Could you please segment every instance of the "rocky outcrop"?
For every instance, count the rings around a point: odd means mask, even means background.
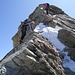
[[[17,33],[12,37],[13,43],[13,47],[15,47],[19,45],[20,43],[21,38],[22,34],[21,28],[22,26],[26,21],[25,19],[23,22],[22,21],[20,25],[19,25]],[[30,33],[28,29],[26,32],[26,36],[24,37],[27,37]],[[36,25],[35,26],[35,21],[32,26],[32,29],[34,29]],[[27,19],[28,22],[31,22],[31,19]]]
[[[60,31],[59,29],[58,37],[61,42],[63,42],[66,46],[71,47],[75,47],[75,39],[74,41],[75,37],[75,34],[70,31],[66,29],[61,29]]]
[[[74,62],[75,60],[75,47],[71,47],[73,48],[68,48],[64,50],[67,51],[68,51],[68,56],[70,56],[70,57]]]
[[[62,60],[60,58],[59,54],[56,49],[52,44],[52,43],[48,41],[45,37],[41,36],[39,33],[35,33],[33,30],[33,32],[29,32],[27,29],[26,34],[26,35],[23,40],[21,44],[20,43],[21,38],[22,34],[21,30],[22,24],[23,26],[26,21],[25,19],[22,23],[21,21],[20,27],[19,25],[18,30],[16,34],[12,37],[13,43],[13,48],[0,62],[0,75],[68,75],[72,74],[74,75],[75,73],[69,70],[70,69],[65,69],[65,73],[64,74],[64,70],[62,66]],[[44,9],[43,8],[43,4],[40,4],[34,11],[34,12],[30,14],[27,20],[29,22],[34,21],[34,25],[33,23],[32,28],[34,30],[36,26],[40,23],[44,23],[46,25],[50,26],[52,25],[54,27],[57,25],[63,29],[59,30],[58,35],[58,39],[62,42],[67,46],[68,46],[68,49],[65,50],[69,52],[68,55],[72,57],[70,58],[75,61],[75,56],[74,52],[75,54],[74,48],[75,50],[75,43],[74,38],[75,40],[75,19],[74,19],[69,16],[61,9],[53,5],[49,5],[49,13],[48,15],[46,14]]]
[[[68,30],[63,29],[59,30],[58,36],[59,40],[65,44],[68,48],[67,48],[64,50],[68,52],[68,56],[70,56],[70,57],[74,62],[75,60],[75,42],[74,38],[75,40],[75,36],[74,32],[73,32],[69,30]]]
[[[65,13],[63,12],[65,11],[63,11],[59,8],[53,5],[50,5],[49,8],[49,14],[48,15],[46,14],[44,9],[43,8],[43,4],[40,4],[34,11],[34,12],[29,15],[28,21],[34,21],[35,23],[31,26],[33,26],[33,30],[39,23],[43,23],[46,24],[51,25],[51,24],[55,26],[56,25],[58,25],[65,29],[67,29],[73,32],[75,31],[75,19],[72,18]],[[24,22],[21,22],[20,27],[19,25],[18,32],[13,36],[12,41],[13,39],[13,47],[15,47],[19,45],[21,43],[19,42],[21,38],[21,27],[24,23],[26,21],[22,21]],[[27,35],[29,35],[29,33],[27,30]]]
[[[1,67],[0,70],[0,75],[65,75],[64,72],[64,71],[61,64],[61,60],[57,51],[52,44],[45,39],[45,38],[40,35],[36,33],[33,34],[27,38],[27,40],[25,42],[18,46],[18,49],[17,47],[12,50],[12,52],[11,52],[5,56],[3,60],[1,61],[0,66]],[[1,68],[5,67],[4,68],[4,69]]]

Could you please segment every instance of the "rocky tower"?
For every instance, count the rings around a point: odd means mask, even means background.
[[[0,62],[0,75],[75,75],[75,73],[72,72],[67,69],[68,70],[64,69],[63,70],[62,64],[62,60],[60,58],[59,54],[56,49],[52,44],[51,42],[50,42],[45,38],[38,33],[32,32],[28,32],[27,30],[26,34],[25,38],[24,36],[23,42],[24,43],[20,44],[21,34],[21,27],[24,23],[26,21],[22,21],[24,22],[21,22],[20,27],[19,25],[18,32],[12,37],[13,43],[13,47],[14,47]],[[34,29],[39,23],[42,23],[55,26],[56,25],[58,25],[62,27],[63,28],[59,31],[58,36],[59,40],[65,44],[67,47],[68,45],[68,49],[65,49],[70,53],[68,54],[72,56],[70,57],[74,60],[75,56],[73,56],[71,54],[72,52],[70,51],[72,48],[73,54],[74,55],[75,42],[74,40],[75,36],[74,32],[75,26],[75,19],[74,19],[70,17],[63,11],[59,8],[53,5],[50,5],[49,8],[49,13],[48,15],[46,14],[44,9],[41,8],[43,8],[43,4],[40,4],[34,11],[34,12],[30,14],[28,20],[30,21],[32,21],[36,22],[34,23],[32,28]],[[67,38],[65,37],[68,36]]]

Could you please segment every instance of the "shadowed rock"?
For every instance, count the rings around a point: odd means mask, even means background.
[[[75,37],[75,34],[70,31],[65,29],[61,29],[60,31],[59,29],[58,36],[59,40],[69,47],[75,47],[75,39],[74,41]]]

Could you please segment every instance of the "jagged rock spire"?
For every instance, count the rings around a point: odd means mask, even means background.
[[[53,25],[58,25],[64,28],[71,30],[75,29],[75,19],[72,18],[65,13],[63,12],[65,11],[61,11],[63,10],[53,5],[49,5],[49,14],[48,15],[46,14],[44,9],[43,8],[43,4],[40,4],[34,11],[34,12],[29,15],[28,21],[32,21],[36,22],[32,25],[33,27],[32,26],[33,30],[39,23],[42,23],[50,25],[52,24]],[[20,44],[21,35],[22,35],[21,31],[21,27],[25,21],[23,21],[22,23],[21,21],[20,27],[19,25],[18,32],[13,36],[12,41],[13,39],[13,47],[15,47]],[[29,31],[27,31],[27,36],[26,37],[29,35]]]
[[[46,14],[44,9],[43,8],[43,4],[40,4],[34,11],[34,12],[29,15],[28,21],[34,21],[36,23],[31,26],[33,26],[33,30],[39,23],[55,23],[56,25],[56,22],[52,19],[56,17],[53,17],[58,14],[64,14],[64,12],[59,8],[55,6],[51,5],[49,5],[49,14],[48,15]],[[13,39],[13,47],[15,47],[21,43],[19,42],[21,38],[21,27],[25,21],[23,21],[22,23],[21,21],[20,27],[19,25],[18,32],[13,36],[12,41]],[[30,35],[28,33],[30,32],[27,32],[27,35]],[[56,10],[55,11],[55,9],[56,9]]]

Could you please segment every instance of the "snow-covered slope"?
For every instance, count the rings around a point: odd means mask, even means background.
[[[34,30],[36,32],[38,32],[45,37],[57,48],[58,52],[59,52],[64,55],[64,58],[62,64],[63,62],[63,67],[68,68],[72,71],[75,72],[75,62],[69,58],[71,57],[68,56],[68,52],[64,52],[64,48],[67,47],[62,43],[61,43],[57,37],[58,33],[58,32],[61,28],[59,26],[55,26],[54,28],[49,26],[48,28],[48,26],[43,24],[44,23],[40,23],[39,26],[38,24]]]

